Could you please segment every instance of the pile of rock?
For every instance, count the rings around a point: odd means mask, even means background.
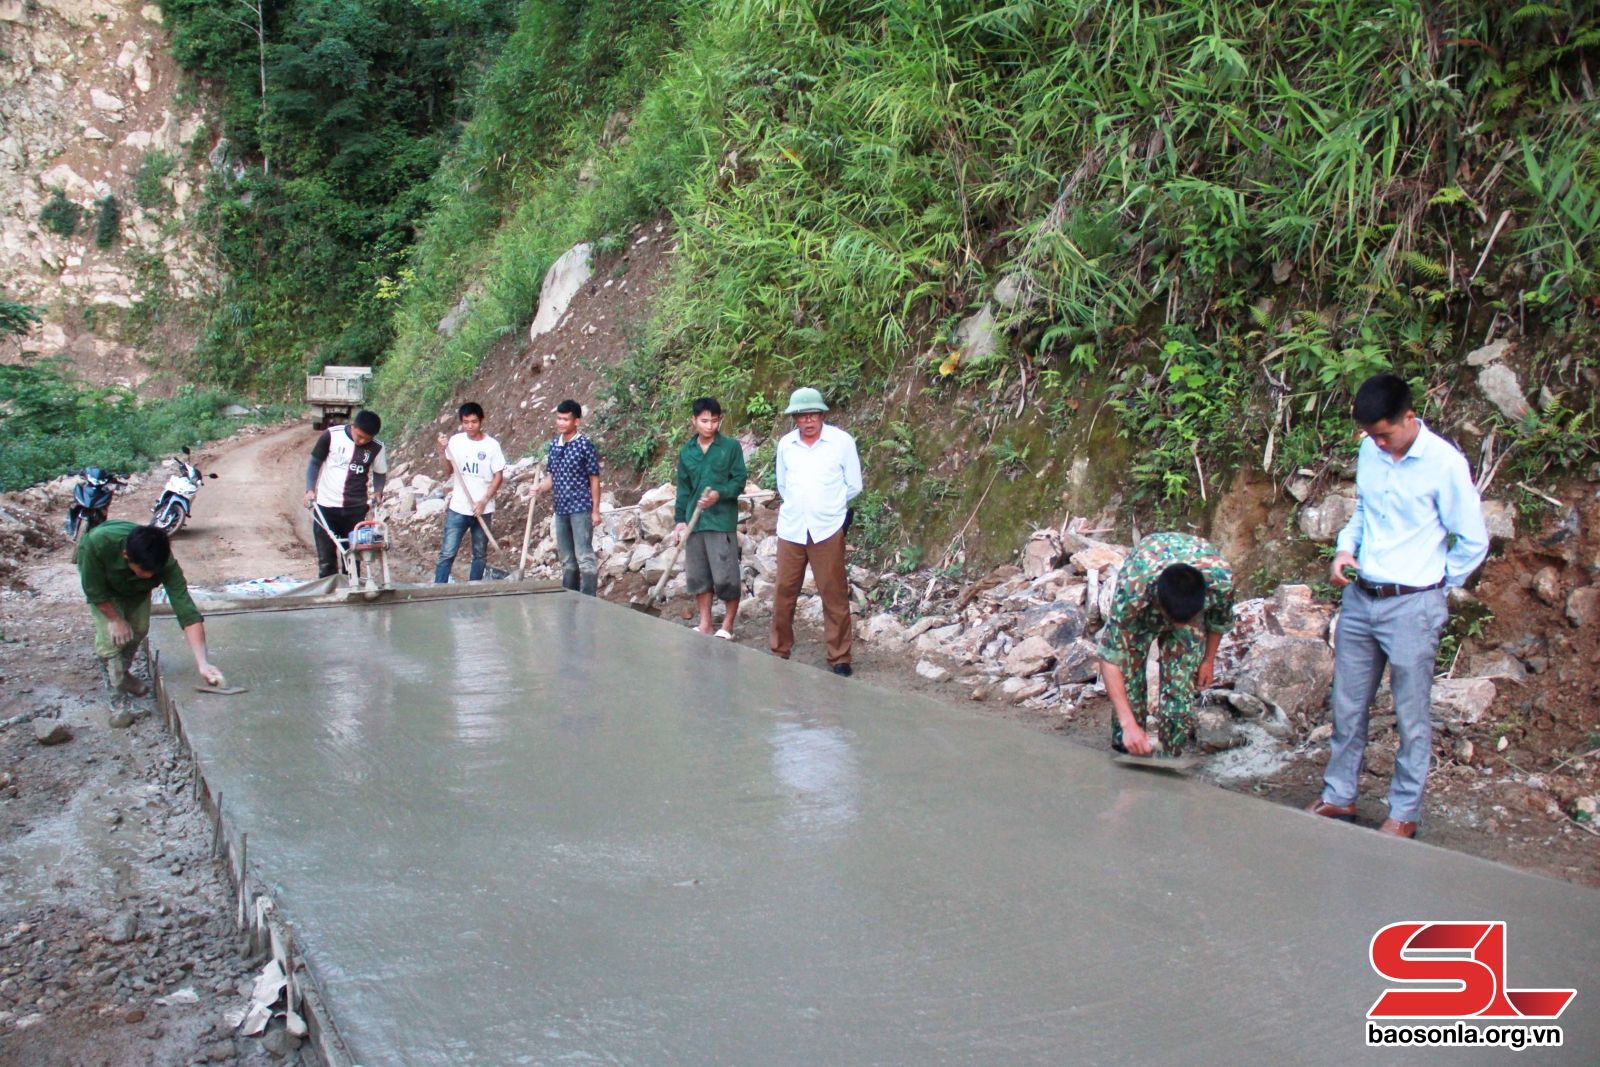
[[[1002,699],[1012,703],[1072,700],[1086,688],[1096,685],[1096,658],[1093,633],[1110,608],[1116,575],[1129,550],[1073,532],[1039,531],[1024,548],[1021,566],[1003,566],[963,589],[949,602],[935,605],[909,625],[892,613],[879,613],[864,620],[858,632],[866,640],[917,653],[919,676],[938,681],[952,679],[971,687],[974,699]]]
[[[970,688],[973,699],[1071,709],[1103,689],[1097,674],[1096,635],[1106,619],[1127,548],[1068,531],[1037,531],[1022,551],[1022,566],[1002,567],[962,591],[942,613],[926,615],[907,627],[894,615],[880,614],[867,619],[860,629],[865,639],[905,647],[919,655],[918,674],[933,681],[953,680]],[[1258,720],[1271,732],[1287,737],[1321,711],[1332,675],[1332,652],[1328,639],[1333,608],[1316,602],[1308,586],[1282,586],[1272,597],[1241,602],[1235,608],[1236,626],[1219,647],[1216,681],[1201,717],[1201,739],[1206,748],[1227,748],[1239,742],[1232,726],[1234,718]],[[1156,664],[1152,659],[1146,683],[1154,684]]]

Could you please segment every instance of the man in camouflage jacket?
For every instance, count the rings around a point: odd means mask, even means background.
[[[1182,533],[1155,533],[1139,541],[1122,565],[1108,621],[1099,638],[1100,671],[1113,706],[1112,747],[1118,751],[1147,757],[1154,749],[1147,731],[1145,664],[1152,641],[1160,644],[1160,682],[1155,731],[1165,755],[1178,756],[1192,735],[1194,693],[1211,685],[1220,637],[1232,628],[1234,596],[1232,570],[1213,543]]]

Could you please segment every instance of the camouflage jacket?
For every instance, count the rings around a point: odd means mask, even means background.
[[[1100,656],[1127,671],[1136,665],[1126,662],[1135,645],[1149,646],[1135,638],[1157,636],[1177,628],[1163,614],[1156,600],[1155,581],[1170,564],[1187,563],[1200,571],[1206,581],[1206,602],[1200,619],[1206,631],[1221,634],[1232,630],[1234,597],[1232,570],[1214,545],[1201,538],[1176,532],[1150,534],[1135,545],[1120,569],[1108,621],[1099,638]]]

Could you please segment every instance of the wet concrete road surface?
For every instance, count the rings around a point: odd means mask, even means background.
[[[1397,1053],[1366,1048],[1365,1012],[1388,985],[1368,963],[1368,943],[1382,926],[1400,920],[1506,920],[1509,986],[1579,989],[1562,1019],[1565,1047],[1529,1053],[1529,1062],[1600,1063],[1600,894],[1416,843],[1401,842],[1197,783],[1113,766],[1105,756],[1019,726],[876,689],[569,593],[213,616],[206,622],[215,658],[244,696],[200,696],[177,626],[152,628],[203,772],[249,840],[249,859],[294,925],[337,1028],[361,1064],[993,1064],[1508,1061],[1508,1051]]]

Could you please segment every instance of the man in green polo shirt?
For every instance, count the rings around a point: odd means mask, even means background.
[[[747,469],[740,444],[720,434],[722,411],[717,400],[705,396],[692,402],[694,438],[682,447],[677,464],[674,538],[682,538],[696,501],[703,506],[700,516],[686,546],[686,572],[688,592],[696,597],[700,615],[698,631],[731,641],[742,592],[737,524],[739,495],[746,485]],[[724,601],[725,611],[722,627],[713,631],[713,594]]]
[[[113,690],[141,697],[149,688],[128,670],[148,631],[151,607],[149,594],[158,585],[163,587],[195,658],[200,676],[210,685],[223,685],[223,674],[208,662],[203,619],[189,594],[182,569],[172,555],[167,534],[158,528],[119,520],[105,522],[84,536],[78,547],[77,561],[81,585],[95,622],[95,649],[105,666],[108,683]]]

